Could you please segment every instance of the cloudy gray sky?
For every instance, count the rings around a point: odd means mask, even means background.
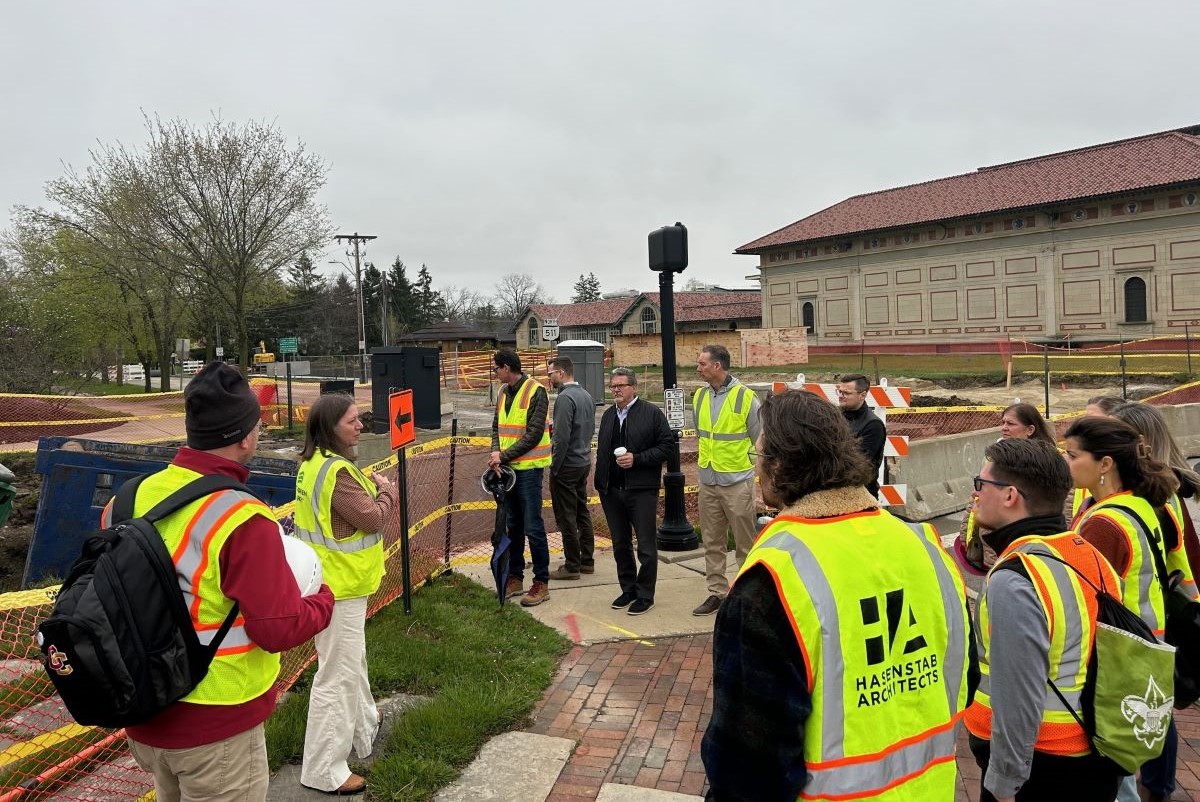
[[[76,1],[5,4],[0,21],[0,63],[5,111],[0,127],[0,229],[14,204],[38,205],[45,181],[61,175],[64,163],[83,168],[96,141],[136,145],[146,140],[141,111],[203,123],[216,113],[228,120],[266,119],[328,161],[331,168],[322,199],[339,229],[378,235],[368,257],[382,266],[398,255],[410,266],[428,263],[436,282],[489,290],[504,272],[530,272],[559,301],[568,300],[579,273],[596,272],[604,290],[657,287],[646,265],[646,233],[680,219],[689,227],[691,265],[683,277],[736,286],[754,272],[755,258],[730,255],[736,247],[851,195],[973,170],[977,167],[1200,122],[1195,44],[1200,8],[1195,2],[887,2],[627,1],[315,2]]]

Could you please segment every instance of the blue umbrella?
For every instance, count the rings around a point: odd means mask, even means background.
[[[480,482],[484,491],[492,494],[496,503],[496,513],[494,529],[491,539],[493,550],[490,560],[491,571],[496,583],[499,604],[502,608],[506,601],[506,588],[509,571],[508,551],[511,544],[507,531],[507,507],[506,500],[507,492],[515,486],[516,478],[515,472],[508,465],[501,465],[498,472],[488,468],[481,477]]]

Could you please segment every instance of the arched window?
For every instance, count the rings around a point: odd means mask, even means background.
[[[1138,323],[1147,321],[1147,310],[1146,283],[1142,278],[1134,276],[1125,281],[1124,290],[1125,323]]]
[[[653,334],[657,333],[657,315],[652,307],[647,306],[642,309],[641,316],[641,326],[642,334]]]
[[[802,317],[803,325],[808,333],[811,334],[815,332],[815,314],[814,303],[807,301],[802,304]]]
[[[530,316],[529,323],[529,328],[528,332],[529,338],[529,345],[532,346],[540,343],[540,334],[539,323],[536,318]]]

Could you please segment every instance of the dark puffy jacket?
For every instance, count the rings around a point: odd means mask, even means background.
[[[665,415],[659,407],[640,398],[628,409],[623,438],[617,423],[617,410],[615,405],[608,408],[602,417],[597,442],[597,454],[593,485],[599,493],[604,494],[612,487],[631,490],[642,489],[658,489],[661,485],[663,463],[678,445],[674,432],[670,429]],[[617,468],[613,454],[614,449],[622,445],[634,454],[634,465],[628,469]]]

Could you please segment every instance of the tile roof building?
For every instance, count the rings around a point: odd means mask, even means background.
[[[659,293],[655,292],[574,304],[530,305],[521,315],[516,327],[517,348],[549,347],[553,344],[541,339],[541,326],[545,320],[557,320],[560,332],[558,340],[589,339],[611,346],[613,336],[621,334],[656,334],[660,332],[661,310],[659,304]],[[760,289],[743,290],[679,291],[674,293],[674,308],[677,331],[698,331],[731,330],[760,327],[763,306]]]
[[[855,196],[741,246],[735,253],[759,256],[764,327],[808,326],[813,344],[876,340],[917,342],[1014,337],[1037,339],[1070,335],[1077,340],[1104,340],[1180,333],[1200,315],[1200,125],[982,168],[967,174]]]

